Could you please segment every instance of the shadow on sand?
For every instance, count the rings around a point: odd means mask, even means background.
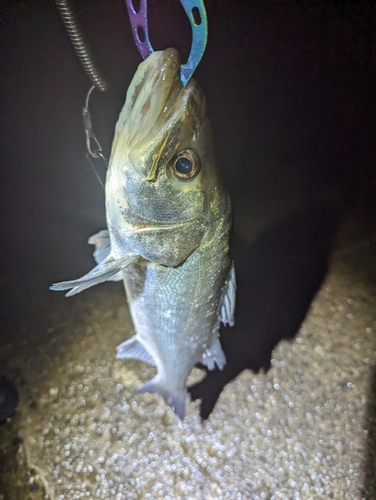
[[[247,368],[257,372],[261,369],[269,370],[272,350],[282,338],[294,338],[308,310],[311,302],[326,275],[331,246],[336,230],[336,221],[323,207],[311,205],[268,227],[252,246],[236,239],[233,246],[237,277],[236,323],[234,328],[224,328],[221,332],[221,340],[227,359],[227,363],[223,371],[216,370],[209,372],[204,380],[190,388],[191,399],[202,399],[201,415],[205,420],[209,416],[224,386]]]
[[[365,462],[364,471],[365,475],[363,495],[366,500],[372,500],[376,498],[376,422],[376,367],[374,367],[372,377],[369,387],[365,429],[368,429],[367,443],[365,457]]]

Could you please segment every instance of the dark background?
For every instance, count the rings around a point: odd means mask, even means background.
[[[234,203],[234,253],[238,282],[238,297],[235,329],[222,331],[222,340],[228,361],[225,371],[211,373],[204,383],[193,389],[193,397],[203,397],[202,414],[207,416],[223,386],[244,368],[268,368],[272,348],[280,338],[294,336],[326,272],[333,239],[347,213],[354,213],[369,239],[374,239],[375,190],[375,34],[376,10],[374,2],[308,2],[222,1],[207,1],[209,36],[207,49],[195,76],[205,90],[212,119],[217,161]],[[1,3],[1,239],[1,280],[2,310],[1,343],[30,343],[30,329],[37,340],[44,337],[50,326],[80,312],[85,306],[85,294],[68,300],[48,290],[50,283],[83,275],[92,265],[91,248],[86,243],[88,237],[105,226],[103,190],[85,159],[85,142],[80,111],[90,84],[77,59],[52,1],[14,1]],[[141,59],[133,42],[124,1],[74,1],[77,13],[101,69],[113,86],[107,94],[95,93],[91,104],[95,130],[108,156],[115,123],[131,79]],[[175,46],[186,60],[190,47],[190,26],[178,1],[149,1],[150,37],[155,50]]]

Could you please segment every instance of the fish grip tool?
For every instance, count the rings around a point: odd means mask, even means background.
[[[205,5],[203,0],[180,0],[185,12],[189,19],[192,30],[192,45],[188,60],[180,69],[180,78],[184,86],[187,85],[198,65],[205,51],[207,41],[208,27]],[[139,51],[144,60],[154,51],[150,42],[148,30],[147,0],[139,0],[139,6],[137,10],[134,6],[133,0],[125,0],[131,24],[134,40]]]

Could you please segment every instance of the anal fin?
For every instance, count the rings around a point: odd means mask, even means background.
[[[136,359],[142,361],[156,367],[155,361],[153,357],[145,348],[139,341],[135,335],[133,337],[124,342],[117,347],[116,359]]]
[[[209,349],[204,352],[201,361],[202,365],[203,364],[207,367],[209,371],[214,370],[216,364],[219,370],[223,370],[226,363],[226,358],[221,346],[220,342],[217,337],[212,344]]]

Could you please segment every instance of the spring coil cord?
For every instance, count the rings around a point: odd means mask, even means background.
[[[107,91],[110,85],[100,73],[95,63],[87,41],[83,34],[81,27],[69,3],[69,0],[54,0],[72,44],[79,59],[86,73],[93,85],[92,85],[87,94],[84,107],[82,110],[83,123],[85,131],[87,152],[86,157],[92,167],[94,172],[102,187],[105,187],[96,168],[91,159],[101,160],[105,168],[107,168],[107,160],[103,153],[102,148],[94,132],[89,107],[89,101],[92,91],[96,89],[102,92]]]
[[[109,88],[109,84],[100,73],[95,63],[87,41],[83,34],[82,30],[76,17],[70,5],[68,0],[54,0],[58,9],[72,44],[81,63],[85,71],[95,88],[104,93]]]

